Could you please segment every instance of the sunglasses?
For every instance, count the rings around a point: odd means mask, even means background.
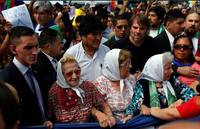
[[[179,50],[184,49],[182,50],[187,50],[192,49],[192,46],[188,45],[174,45],[174,49]]]
[[[120,25],[115,27],[117,27],[117,29],[123,29],[121,28],[127,29],[128,27],[128,25]]]
[[[64,73],[64,75],[68,78],[72,77],[74,73],[75,74],[79,76],[81,72],[81,70],[79,69],[74,69],[74,70]]]

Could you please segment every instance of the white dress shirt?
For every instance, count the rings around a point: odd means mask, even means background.
[[[98,49],[94,55],[93,57],[89,56],[86,52],[83,47],[82,42],[73,46],[66,51],[64,55],[69,54],[74,56],[78,63],[81,68],[81,78],[84,80],[88,80],[92,81],[94,80],[101,75],[102,66],[104,59],[105,55],[109,50],[109,48],[104,45],[100,44],[99,48]]]

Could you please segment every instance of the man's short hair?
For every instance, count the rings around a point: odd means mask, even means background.
[[[23,36],[31,36],[35,34],[34,30],[28,27],[24,26],[17,26],[13,28],[12,27],[10,34],[10,40],[13,45],[16,45],[16,39],[19,39]]]
[[[179,18],[185,18],[181,11],[178,9],[172,9],[174,10],[169,10],[166,14],[164,24],[165,26],[167,22],[170,21],[171,22],[177,20]]]
[[[156,14],[158,18],[158,19],[163,21],[166,11],[165,10],[162,6],[156,6],[151,8],[150,7],[149,12],[153,12],[156,13]]]
[[[80,23],[79,32],[81,36],[85,36],[89,34],[90,33],[96,33],[98,31],[103,31],[103,26],[101,22],[96,16],[92,15],[87,15],[85,16],[84,16]]]
[[[43,47],[45,44],[49,44],[47,43],[54,44],[52,43],[56,40],[57,36],[60,36],[58,32],[55,30],[50,28],[46,28],[48,29],[43,30],[40,35],[38,39],[39,43],[39,47]]]
[[[118,15],[114,17],[112,21],[114,26],[118,25],[117,24],[117,21],[122,20],[127,20],[128,22],[128,19],[125,14],[120,14],[122,15]]]

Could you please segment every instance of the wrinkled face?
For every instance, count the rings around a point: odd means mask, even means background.
[[[139,43],[143,41],[144,37],[147,35],[147,26],[143,26],[138,23],[137,21],[133,21],[133,23],[130,30],[130,36],[135,43]]]
[[[152,11],[148,13],[148,18],[150,22],[151,26],[159,26],[161,21],[159,20],[155,12]]]
[[[184,27],[184,19],[183,18],[179,18],[173,21],[167,22],[167,23],[166,27],[169,32],[174,36],[178,35],[179,34],[183,31]]]
[[[48,21],[49,23],[52,17],[52,14],[45,11],[40,10],[36,10],[35,12],[34,10],[34,18],[37,23],[41,25],[44,25],[48,23]]]
[[[173,49],[174,53],[174,56],[175,58],[183,63],[189,63],[188,60],[189,62],[189,57],[192,53],[192,47],[188,39],[189,38],[184,37],[179,39],[178,39],[175,45],[174,46],[174,51]]]
[[[66,81],[71,87],[75,87],[79,84],[80,78],[81,69],[80,68],[77,63],[78,62],[67,62],[69,63],[65,63],[62,67],[64,77]]]
[[[50,44],[50,54],[53,55],[51,56],[55,58],[61,55],[62,53],[62,47],[63,47],[60,36],[57,36],[57,37],[53,44]]]
[[[119,69],[120,73],[120,77],[123,79],[124,79],[129,76],[130,72],[131,64],[131,59],[128,59],[126,60],[120,64],[120,68]]]
[[[27,66],[29,66],[35,63],[36,63],[39,50],[38,49],[38,40],[36,35],[31,35],[33,36],[22,36],[18,42],[14,51],[15,51],[16,57],[18,60],[18,61]]]
[[[124,19],[120,19],[122,20],[117,20],[116,26],[114,27],[115,35],[120,38],[121,38],[125,37],[128,33],[128,21]]]
[[[97,50],[99,47],[101,41],[102,35],[102,31],[98,31],[95,33],[89,33],[88,35],[84,36],[81,37],[85,48],[88,49],[93,50]]]
[[[163,70],[164,74],[163,77],[164,75],[163,79],[165,82],[165,80],[169,80],[171,75],[173,72],[173,71],[172,67],[171,62],[169,62],[165,64],[164,67],[164,72]]]
[[[190,36],[191,35],[192,36],[193,34],[193,37],[198,30],[199,25],[200,21],[200,19],[199,15],[195,13],[192,13],[190,14],[186,17],[185,24],[185,32]]]

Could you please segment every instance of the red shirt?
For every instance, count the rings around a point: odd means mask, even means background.
[[[103,96],[99,93],[95,86],[90,82],[86,81],[84,81],[81,85],[80,87],[84,92],[85,97],[83,99],[84,103],[82,103],[80,98],[77,95],[75,91],[70,88],[64,88],[60,87],[57,83],[54,83],[49,92],[49,101],[48,99],[49,107],[49,114],[50,118],[53,116],[55,116],[56,120],[56,122],[69,122],[73,123],[78,122],[87,122],[90,120],[91,110],[93,106],[97,106],[102,104],[103,100]]]
[[[177,109],[181,116],[181,118],[189,118],[194,117],[198,115],[200,115],[200,105],[197,104],[197,101],[200,101],[199,98],[200,100],[200,96],[196,96],[192,98],[183,104],[177,107]]]

